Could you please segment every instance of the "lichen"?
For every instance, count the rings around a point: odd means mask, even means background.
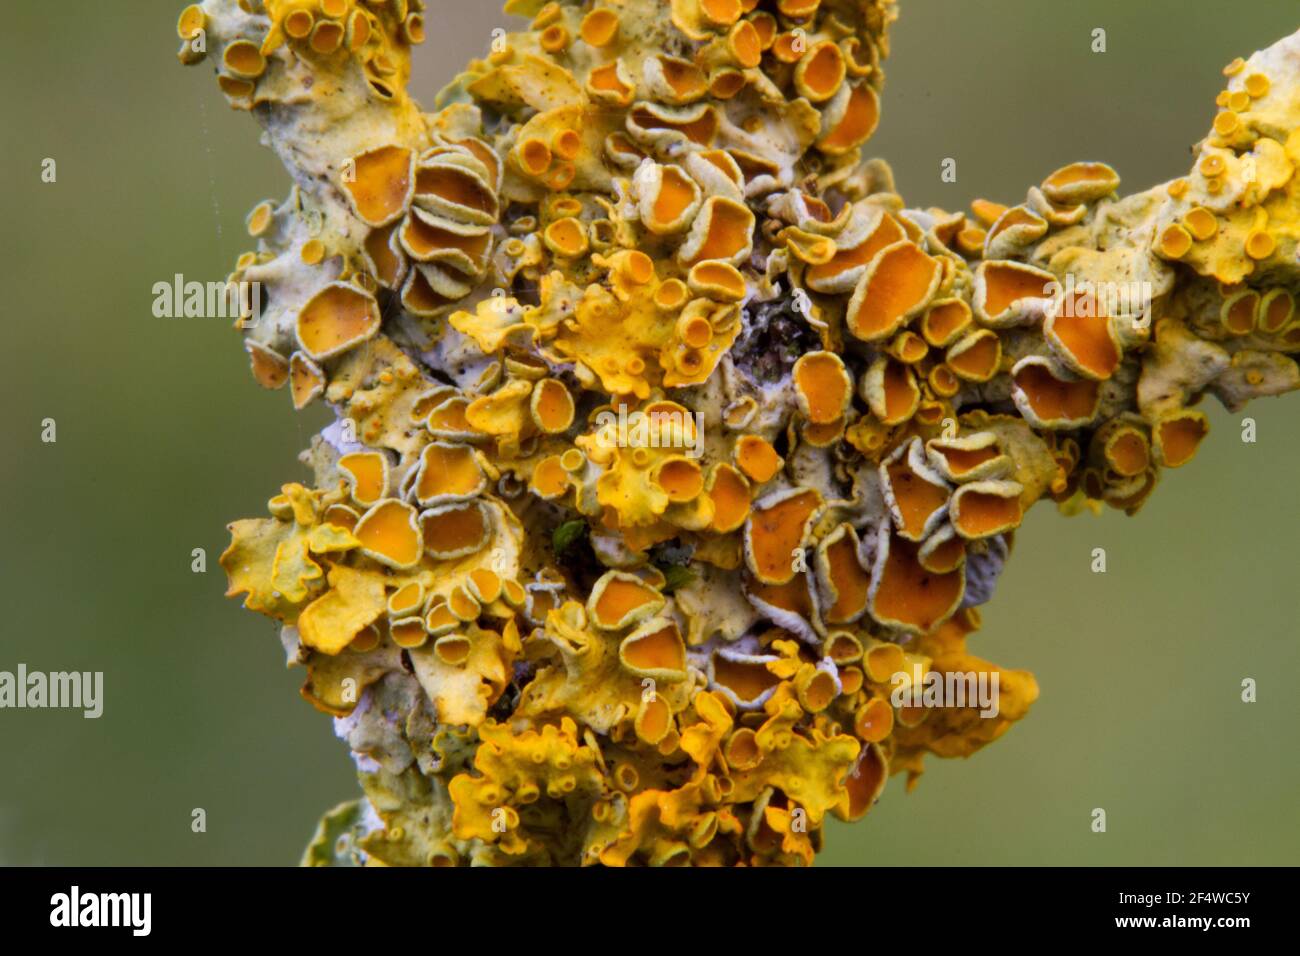
[[[1032,675],[985,662],[965,650],[1029,507],[1048,498],[1068,513],[1105,506],[1136,513],[1166,468],[1186,465],[1209,430],[1198,401],[1212,393],[1228,407],[1300,387],[1299,285],[1300,33],[1229,67],[1219,112],[1184,178],[1123,198],[1112,168],[1092,160],[1052,171],[1015,206],[977,198],[969,213],[905,207],[886,164],[859,155],[876,126],[894,0],[510,0],[505,9],[533,20],[466,67],[423,111],[406,92],[411,52],[425,31],[422,0],[204,0],[181,13],[182,62],[213,62],[228,103],[253,113],[295,183],[283,202],[260,201],[246,221],[256,247],[240,258],[231,281],[258,284],[239,325],[257,383],[289,391],[295,409],[322,400],[337,417],[304,454],[314,481],[284,485],[263,518],[236,521],[222,563],[245,606],[279,620],[290,663],[306,667],[303,697],[331,716],[356,758],[367,802],[330,811],[303,862],[391,864],[811,864],[827,813],[849,821],[867,814],[892,772],[917,782],[925,755],[969,756],[1023,717],[1039,692]],[[1000,706],[898,704],[893,688],[966,672],[999,679]]]

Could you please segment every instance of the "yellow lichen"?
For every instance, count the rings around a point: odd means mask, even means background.
[[[427,29],[422,1],[210,0],[185,8],[177,25],[184,63],[211,57],[228,102],[257,116],[297,183],[282,203],[258,202],[244,223],[257,247],[239,258],[231,281],[257,284],[259,299],[239,299],[240,329],[256,381],[289,392],[297,409],[319,399],[338,416],[305,454],[315,486],[285,485],[262,518],[235,522],[223,562],[232,594],[281,623],[292,661],[307,666],[303,697],[347,723],[381,827],[359,841],[367,861],[410,864],[810,864],[827,812],[851,821],[868,812],[892,772],[918,777],[926,754],[964,757],[999,737],[1037,698],[1033,677],[974,658],[965,648],[1026,512],[1036,501],[1137,511],[1164,470],[1189,462],[1209,429],[1196,403],[1209,391],[1229,406],[1300,387],[1295,167],[1300,158],[1295,38],[1231,66],[1216,116],[1185,177],[1126,198],[1110,165],[1086,160],[1053,170],[1018,203],[975,199],[969,213],[905,208],[886,165],[858,154],[877,126],[893,0],[511,0],[506,9],[533,20],[474,61],[424,111],[407,93],[411,50]],[[1001,681],[994,714],[969,701],[926,704],[921,688],[958,673]]]

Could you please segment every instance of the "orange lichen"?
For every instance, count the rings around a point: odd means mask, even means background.
[[[619,28],[619,19],[616,13],[608,9],[598,9],[590,12],[583,18],[580,29],[580,34],[584,42],[594,47],[606,47],[614,40]]]
[[[373,337],[379,331],[380,323],[379,307],[373,296],[354,286],[339,281],[326,286],[309,300],[299,311],[297,321],[297,342],[308,356],[317,361],[338,355]]]
[[[918,560],[918,546],[897,536],[884,534],[877,546],[878,553],[873,576],[869,613],[879,623],[912,632],[925,632],[934,628],[954,612],[964,592],[964,577],[960,570],[940,575],[928,571]]]
[[[422,534],[416,510],[408,503],[393,499],[386,499],[376,504],[361,517],[353,532],[365,553],[382,563],[397,569],[410,568],[419,562],[423,549]]]
[[[597,627],[616,630],[627,626],[657,612],[663,606],[663,600],[656,590],[635,576],[611,571],[599,580],[593,588],[588,604],[588,612]]]
[[[863,381],[863,388],[870,411],[885,425],[897,425],[907,421],[916,413],[921,397],[920,389],[913,372],[907,364],[883,357],[870,366]]]
[[[829,122],[824,127],[827,131],[818,142],[818,149],[830,155],[841,155],[862,145],[874,132],[879,120],[879,99],[874,89],[865,82],[854,85],[843,85],[827,107],[825,117]]]
[[[914,439],[911,443],[899,447],[881,467],[881,479],[886,501],[892,512],[899,535],[913,541],[920,541],[927,537],[944,513],[951,492],[941,477],[932,471],[924,461],[920,439]]]
[[[420,458],[420,465],[414,488],[416,499],[423,505],[474,496],[484,488],[485,477],[473,451],[469,446],[437,442],[425,446]]]
[[[983,432],[961,437],[932,439],[926,446],[930,461],[941,475],[951,481],[962,482],[983,478],[995,477],[1012,468],[1012,462],[1001,451],[996,434],[989,432]]]
[[[952,526],[962,537],[970,539],[982,538],[1008,531],[1020,525],[1023,515],[1020,497],[1023,489],[1018,483],[1010,481],[984,480],[962,485],[953,494],[949,509]]]
[[[620,643],[619,658],[624,667],[637,675],[650,677],[665,681],[682,680],[686,678],[686,653],[682,638],[675,624],[670,621],[654,620],[634,631]]]
[[[338,462],[338,466],[346,475],[353,500],[364,508],[369,508],[386,495],[389,484],[389,466],[387,457],[382,452],[361,452],[342,456]]]
[[[1088,423],[1095,417],[1101,393],[1095,381],[1066,379],[1059,377],[1045,360],[1026,359],[1017,364],[1013,372],[1014,396],[1023,413],[1039,427],[1075,427]]]
[[[874,227],[854,245],[842,245],[837,242],[836,252],[826,263],[813,265],[805,274],[809,287],[817,291],[828,292],[846,291],[853,288],[867,266],[881,250],[905,238],[906,234],[893,216],[881,213]]]
[[[870,577],[860,558],[858,537],[852,526],[845,524],[825,538],[818,549],[818,566],[820,578],[829,599],[823,613],[826,622],[834,624],[847,624],[857,620],[866,609]],[[847,638],[857,641],[850,634]]]
[[[1006,203],[977,198],[966,213],[906,206],[885,163],[858,155],[877,125],[893,0],[510,0],[530,25],[503,37],[422,107],[407,93],[411,48],[427,31],[425,4],[319,0],[211,1],[186,8],[176,26],[186,64],[212,54],[227,101],[257,117],[296,183],[282,202],[260,201],[244,221],[253,243],[231,273],[238,323],[256,382],[336,414],[305,456],[316,486],[286,485],[266,503],[269,516],[236,522],[223,561],[232,594],[278,621],[292,662],[307,666],[303,697],[343,723],[379,825],[350,832],[355,859],[393,865],[687,864],[808,865],[827,812],[852,821],[869,811],[891,773],[920,774],[924,755],[966,756],[1001,734],[1037,697],[1032,677],[973,658],[965,649],[1028,508],[1047,498],[1069,513],[1104,506],[1136,512],[1166,469],[1188,463],[1209,429],[1198,402],[1209,392],[1235,411],[1250,397],[1300,388],[1296,305],[1294,44],[1236,64],[1187,175],[1123,199],[1115,170],[1097,161],[1070,163]],[[957,672],[996,673],[1004,682],[999,712],[891,703],[891,688]]]
[[[852,380],[841,359],[832,352],[810,352],[800,357],[793,366],[793,380],[798,396],[800,409],[813,424],[825,424],[836,421],[844,414],[852,394]]]
[[[894,334],[903,322],[915,314],[928,303],[938,286],[941,276],[941,265],[913,242],[902,240],[882,250],[872,261],[856,288],[848,306],[847,327],[857,337],[869,342]]]
[[[678,257],[681,262],[692,265],[705,260],[717,259],[735,264],[745,258],[752,249],[752,232],[754,225],[754,215],[748,207],[731,199],[714,196],[705,201],[687,238],[678,251]]]
[[[1045,338],[1055,349],[1065,364],[1073,371],[1085,377],[1099,380],[1109,378],[1117,369],[1122,358],[1122,351],[1110,316],[1103,314],[1101,305],[1093,294],[1085,293],[1063,298],[1061,305],[1050,313],[1044,327]]]
[[[999,328],[1023,323],[1044,308],[1051,297],[1051,287],[1057,280],[1052,273],[1021,263],[1010,261],[982,262],[975,270],[975,291],[972,301],[972,306],[977,316],[988,325]]]
[[[245,346],[249,356],[251,370],[254,378],[262,387],[273,390],[281,388],[290,380],[290,363],[283,356],[255,342],[248,342]]]
[[[926,311],[920,322],[920,331],[926,342],[937,349],[948,345],[970,325],[972,313],[970,305],[963,300],[955,298],[935,301]]]
[[[843,54],[838,46],[830,41],[822,41],[812,46],[799,61],[794,70],[794,83],[797,90],[812,102],[820,103],[834,95],[844,81],[846,74],[846,67]]]
[[[979,382],[988,381],[998,372],[1001,358],[1001,342],[997,335],[986,329],[981,329],[964,336],[948,348],[945,358],[947,366],[958,377],[965,380]]]
[[[792,560],[793,553],[803,546],[808,523],[821,502],[821,495],[814,489],[795,489],[778,493],[755,504],[751,515],[745,526],[745,551],[751,572],[761,581],[768,584],[784,584],[792,580],[796,573]]]
[[[1190,461],[1202,441],[1208,433],[1208,421],[1202,412],[1186,409],[1164,417],[1156,423],[1153,429],[1154,454],[1159,462],[1167,467],[1178,467]]]
[[[726,463],[717,463],[706,480],[705,491],[714,506],[714,514],[710,524],[710,530],[724,534],[734,531],[744,523],[750,512],[750,487],[744,476]]]
[[[411,198],[415,183],[412,152],[404,147],[386,146],[356,156],[351,161],[351,167],[344,171],[343,186],[352,203],[357,216],[370,226],[379,227],[392,222],[401,216]]]
[[[1113,169],[1104,163],[1088,162],[1078,162],[1062,167],[1047,177],[1042,184],[1043,193],[1053,202],[1064,205],[1092,202],[1113,193],[1119,184],[1119,177]]]

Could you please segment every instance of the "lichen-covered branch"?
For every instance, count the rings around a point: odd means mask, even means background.
[[[304,454],[313,482],[287,484],[268,503],[269,516],[235,522],[223,565],[246,606],[280,620],[290,663],[306,667],[305,698],[330,715],[356,757],[367,800],[328,814],[305,861],[404,864],[809,864],[828,813],[852,821],[869,811],[891,772],[919,776],[924,755],[970,755],[1024,716],[1039,690],[1028,672],[998,668],[966,651],[1026,510],[1037,501],[1138,511],[1165,469],[1187,464],[1209,428],[1198,402],[1209,392],[1229,407],[1300,387],[1297,282],[1300,34],[1228,67],[1218,115],[1185,177],[1122,199],[1115,171],[1094,160],[1057,169],[1011,208],[977,199],[968,213],[906,208],[884,163],[859,156],[876,126],[893,0],[511,0],[506,11],[534,19],[466,68],[423,111],[406,92],[411,46],[424,35],[420,0],[206,0],[181,15],[182,61],[211,60],[230,105],[251,111],[295,183],[284,202],[258,204],[247,221],[256,244],[231,275],[245,296],[244,341],[260,385],[288,389],[296,408],[324,400],[338,416]],[[993,700],[930,698],[928,690],[989,686]]]

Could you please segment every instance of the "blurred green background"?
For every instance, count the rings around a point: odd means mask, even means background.
[[[229,519],[258,514],[282,482],[303,476],[295,456],[323,420],[321,411],[295,416],[286,394],[258,390],[227,321],[154,318],[152,285],[177,273],[203,281],[222,278],[248,246],[242,217],[259,199],[283,196],[288,182],[247,116],[226,109],[207,64],[185,70],[175,61],[177,0],[54,4],[44,0],[8,0],[0,38],[2,266],[8,296],[0,360],[5,412],[0,497],[5,502],[0,670],[103,670],[106,711],[98,721],[67,711],[0,711],[0,864],[294,864],[321,811],[357,793],[350,759],[325,718],[297,697],[302,672],[285,672],[275,625],[225,599],[218,563]],[[1294,864],[1300,861],[1300,644],[1297,640],[1297,479],[1300,468],[1300,396],[1259,402],[1233,417],[1214,407],[1212,435],[1191,467],[1170,473],[1140,516],[1059,517],[1048,504],[1032,511],[973,650],[1005,665],[1033,669],[1043,692],[1030,717],[969,761],[934,761],[913,795],[894,777],[869,818],[853,827],[831,824],[824,864]],[[976,195],[1012,203],[1049,171],[1074,158],[1109,160],[1133,191],[1182,173],[1213,113],[1223,65],[1300,27],[1300,6],[1275,1],[1091,0],[1084,2],[909,0],[894,33],[881,128],[867,152],[889,157],[908,203],[960,208]],[[434,0],[412,89],[425,103],[462,60],[487,51],[493,27],[509,25],[493,1]],[[1109,573],[1089,573],[1094,547],[1108,550]],[[1240,702],[1242,678],[1259,681],[1259,702]],[[1239,440],[1243,414],[1257,421],[1258,443]],[[208,573],[191,573],[191,549],[207,549]],[[940,161],[957,159],[957,183],[940,182]],[[1108,811],[1108,833],[1090,831],[1094,807]],[[56,419],[58,443],[41,443],[41,422]],[[41,161],[57,160],[57,183],[41,183]],[[206,810],[207,833],[191,833],[191,810]],[[1106,29],[1106,53],[1089,50],[1096,27]]]

